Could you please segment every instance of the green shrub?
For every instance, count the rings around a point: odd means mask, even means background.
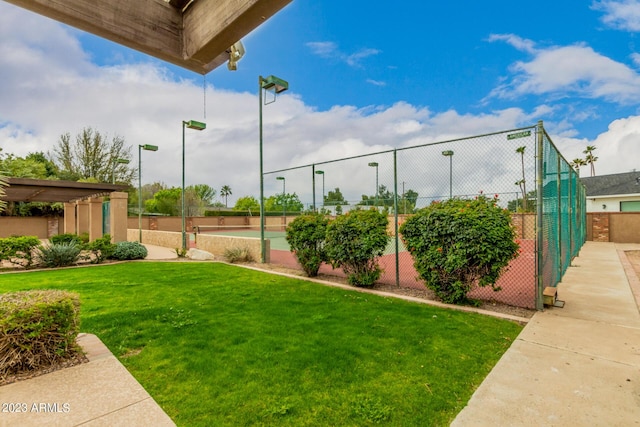
[[[136,241],[130,242],[124,241],[116,243],[114,247],[113,252],[110,257],[111,259],[122,260],[130,260],[143,259],[147,256],[148,252],[145,246]]]
[[[327,226],[327,232],[325,248],[328,259],[334,268],[341,267],[347,275],[348,282],[353,285],[363,287],[372,287],[379,278],[382,272],[377,263],[377,257],[382,255],[390,238],[387,233],[388,220],[386,216],[373,209],[371,210],[353,210],[344,215],[339,216]]]
[[[474,200],[452,199],[441,203],[435,202],[429,206],[420,210],[399,228],[404,241],[413,258],[416,270],[429,288],[444,302],[457,304],[470,302],[466,296],[474,287],[491,285],[494,290],[499,290],[495,283],[510,261],[518,256],[518,247],[510,213],[497,205],[498,197],[488,198],[482,194]]]
[[[78,261],[80,257],[81,247],[75,242],[66,242],[68,243],[53,244],[42,246],[36,249],[36,259],[38,264],[50,268],[70,266]]]
[[[82,352],[75,342],[80,326],[79,313],[80,303],[78,294],[56,290],[37,290],[4,294],[0,295],[0,376],[24,372],[49,366],[57,361],[69,359]]]
[[[254,262],[254,259],[248,247],[235,247],[231,248],[225,249],[224,253],[224,257],[227,262],[231,263],[250,262]]]
[[[292,221],[286,228],[286,239],[290,247],[291,252],[293,252],[306,274],[310,277],[316,277],[321,264],[327,260],[325,249],[326,230],[329,222],[324,215],[316,213],[305,213]]]
[[[21,265],[26,268],[30,267],[32,265],[33,261],[34,250],[40,246],[41,243],[37,236],[15,236],[17,237],[0,238],[0,260],[6,260],[12,263]]]
[[[94,240],[86,245],[86,249],[90,251],[92,255],[91,260],[92,263],[100,263],[109,258],[113,253],[115,249],[115,245],[111,243],[111,236],[108,234],[106,234],[102,237]]]
[[[73,233],[64,233],[49,237],[50,244],[72,243],[76,243],[78,246],[82,246],[83,242],[79,236]]]

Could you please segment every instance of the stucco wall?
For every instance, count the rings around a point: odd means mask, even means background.
[[[49,219],[46,217],[0,217],[0,237],[4,238],[14,236],[36,236],[41,239],[47,239],[49,236]]]

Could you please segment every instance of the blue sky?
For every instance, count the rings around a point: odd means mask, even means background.
[[[181,117],[206,120],[210,133],[192,137],[201,143],[220,175],[211,176],[212,165],[194,162],[190,179],[217,187],[236,170],[250,170],[255,162],[257,76],[273,74],[290,81],[290,90],[268,109],[267,125],[274,136],[289,142],[272,149],[265,160],[267,170],[432,141],[479,134],[529,125],[541,120],[567,159],[578,157],[586,145],[597,145],[597,173],[625,172],[638,167],[640,120],[637,113],[640,99],[640,2],[634,0],[567,2],[540,1],[525,8],[522,3],[504,0],[430,2],[418,1],[392,2],[322,1],[295,0],[243,40],[247,53],[233,73],[224,66],[208,74],[205,101],[201,76],[39,16],[0,1],[0,131],[0,148],[21,155],[37,150],[48,151],[62,132],[76,133],[85,125],[141,143],[158,143],[166,148],[146,170],[148,178],[176,185],[178,175],[165,173],[178,145]],[[238,193],[255,194],[255,178],[233,177]],[[383,129],[415,127],[416,133],[396,132],[385,136]],[[153,124],[153,131],[139,131],[139,122]]]

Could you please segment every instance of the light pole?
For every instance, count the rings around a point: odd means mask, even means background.
[[[263,99],[263,91],[273,91],[274,95],[286,91],[288,88],[288,82],[272,75],[265,78],[259,75],[259,150],[260,172],[260,228],[261,250],[261,263],[265,263],[266,257],[266,251],[264,235],[264,189],[263,166],[263,119],[262,115]]]
[[[276,177],[277,180],[281,180],[283,183],[282,199],[283,207],[283,221],[285,228],[286,226],[286,199],[285,184],[286,180],[284,176],[280,176]]]
[[[182,247],[183,253],[187,248],[186,232],[185,213],[185,128],[194,129],[200,131],[205,129],[206,125],[205,123],[192,120],[188,121],[182,121],[182,176],[181,199],[182,235]]]
[[[378,203],[378,168],[379,164],[376,162],[371,162],[367,164],[369,165],[367,166],[374,167],[375,167],[376,171],[376,177],[375,204],[377,210]]]
[[[141,150],[151,151],[155,151],[154,152],[158,150],[158,146],[147,144],[139,145],[139,152],[138,181],[138,211],[139,239],[139,243],[142,243],[142,195],[141,172]]]
[[[442,152],[442,156],[449,157],[450,163],[449,185],[449,199],[453,198],[452,197],[452,160],[454,153],[455,152],[451,150],[447,150]]]
[[[324,171],[320,170],[317,170],[316,172],[315,170],[315,174],[322,175],[322,207],[324,211],[325,197],[325,178]]]
[[[117,158],[119,159],[115,159],[112,169],[112,184],[115,184],[115,170],[118,164],[128,164],[131,162],[127,159]]]

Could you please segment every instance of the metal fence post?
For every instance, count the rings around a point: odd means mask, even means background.
[[[400,277],[399,254],[399,236],[398,213],[398,193],[397,164],[397,151],[395,148],[393,151],[394,183],[394,210],[395,232],[395,252],[396,274],[396,284],[399,288],[400,284]]]
[[[544,179],[543,175],[544,149],[543,145],[544,141],[544,130],[542,121],[538,121],[536,133],[537,139],[537,154],[536,158],[537,168],[537,175],[536,179],[537,187],[536,225],[537,229],[536,238],[536,264],[537,284],[535,305],[537,310],[543,310],[543,289],[544,285],[543,270],[543,216],[544,212],[543,205],[543,183]]]

